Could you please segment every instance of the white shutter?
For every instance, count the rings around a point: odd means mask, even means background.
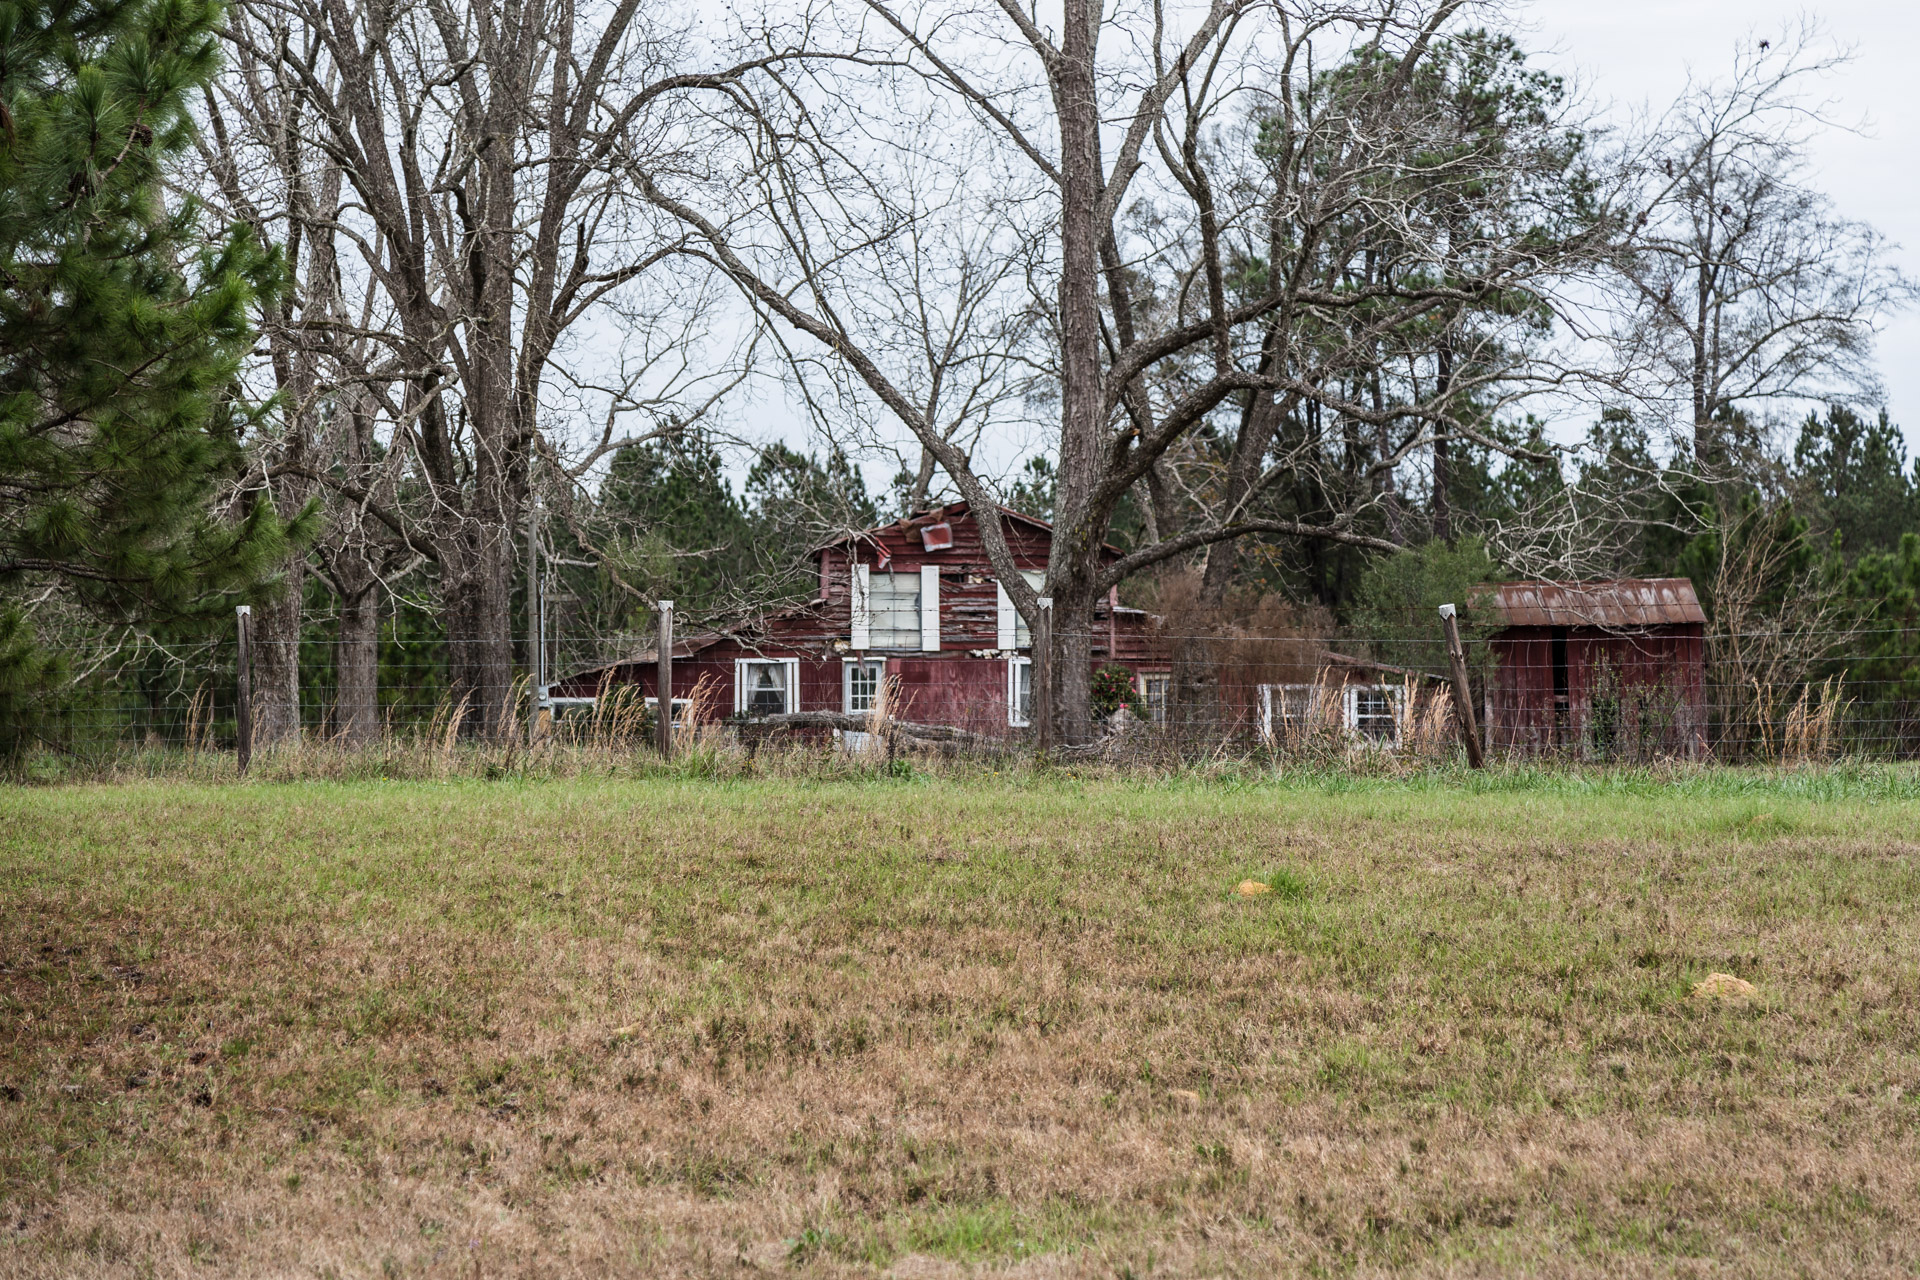
[[[1003,584],[996,580],[997,604],[997,628],[996,647],[1002,650],[1013,650],[1017,644],[1016,634],[1019,618],[1013,603]]]
[[[941,646],[939,611],[939,571],[937,565],[923,565],[920,569],[921,584],[920,599],[920,611],[921,647],[922,651],[938,651]]]
[[[870,647],[871,637],[871,621],[870,566],[862,563],[850,565],[851,631],[850,643],[854,650],[864,650]]]

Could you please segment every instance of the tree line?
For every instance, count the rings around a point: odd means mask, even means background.
[[[1094,733],[1093,613],[1114,586],[1146,604],[1177,577],[1210,616],[1278,596],[1380,637],[1463,577],[1686,573],[1724,631],[1764,637],[1728,659],[1803,679],[1831,669],[1841,635],[1886,689],[1915,681],[1916,484],[1899,429],[1879,412],[1873,334],[1914,293],[1873,228],[1842,216],[1810,180],[1807,146],[1827,123],[1814,86],[1842,64],[1807,27],[1741,43],[1726,76],[1697,84],[1648,125],[1608,126],[1507,31],[1457,0],[1208,0],[1167,8],[971,3],[776,4],[703,16],[561,0],[66,0],[17,4],[0,34],[1,253],[0,692],[9,725],[25,726],[82,672],[107,673],[254,607],[258,734],[271,742],[318,720],[350,739],[372,738],[396,680],[468,707],[477,734],[504,726],[526,656],[528,565],[549,565],[563,629],[582,637],[638,636],[661,597],[714,626],[805,593],[805,550],[827,536],[953,497],[1044,514],[1057,530],[1044,586],[1027,586],[992,520],[985,547],[1023,615],[1052,595],[1062,738]],[[779,442],[765,424],[781,405],[806,422],[809,448]],[[1547,425],[1591,422],[1577,441]]]

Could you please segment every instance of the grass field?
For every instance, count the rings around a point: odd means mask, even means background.
[[[1134,1276],[1323,1274],[1914,1275],[1920,1268],[1920,807],[1914,774],[1834,774],[1761,778],[1217,781],[1081,779],[698,780],[73,786],[0,792],[0,1275],[533,1276],[803,1274]],[[1717,971],[1755,984],[1750,1005],[1702,1002],[1691,985]]]

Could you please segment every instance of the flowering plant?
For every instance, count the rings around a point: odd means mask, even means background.
[[[1135,715],[1143,715],[1145,710],[1143,698],[1135,687],[1133,674],[1122,666],[1108,664],[1097,669],[1092,676],[1092,707],[1095,715],[1103,719],[1111,716],[1124,705]]]

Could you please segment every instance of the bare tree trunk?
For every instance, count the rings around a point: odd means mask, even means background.
[[[303,610],[302,597],[306,574],[304,553],[296,553],[287,563],[281,591],[253,607],[253,675],[254,739],[257,745],[265,746],[298,740],[301,728],[299,643]]]
[[[350,595],[342,594],[336,662],[336,733],[349,746],[364,746],[376,740],[379,733],[378,678],[378,589],[371,581],[362,590]]]
[[[1452,523],[1448,489],[1451,483],[1450,430],[1450,413],[1446,401],[1453,379],[1453,353],[1450,338],[1444,333],[1436,346],[1437,376],[1436,396],[1443,420],[1433,442],[1432,511],[1433,534],[1438,540],[1447,541],[1452,538]]]
[[[1093,0],[1065,0],[1062,42],[1054,87],[1061,147],[1061,215],[1058,311],[1062,389],[1061,428],[1055,514],[1056,535],[1051,548],[1048,584],[1054,595],[1055,657],[1052,667],[1061,740],[1071,745],[1091,739],[1091,636],[1099,563],[1098,546],[1107,524],[1090,510],[1102,467],[1100,453],[1105,424],[1099,268],[1100,231],[1095,222],[1103,185],[1098,98],[1093,80],[1095,20]]]

